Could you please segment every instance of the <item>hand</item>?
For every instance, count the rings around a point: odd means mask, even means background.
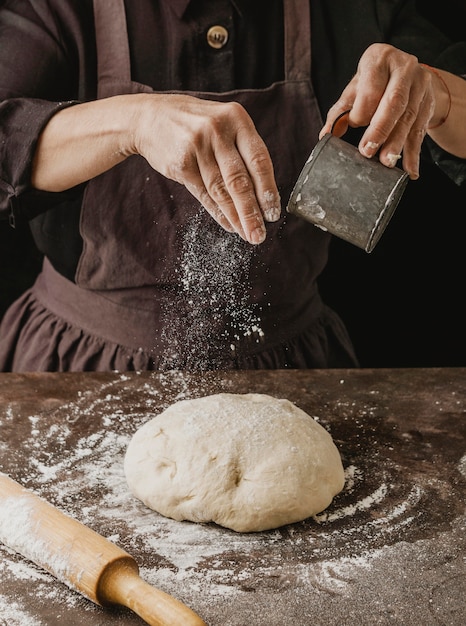
[[[378,152],[380,162],[392,168],[402,156],[402,165],[412,179],[418,178],[421,146],[428,128],[434,126],[448,107],[448,93],[442,90],[441,84],[434,86],[432,73],[420,65],[417,58],[386,44],[373,44],[365,51],[360,60],[356,74],[343,91],[339,99],[329,111],[325,125],[320,133],[320,137],[331,131],[333,122],[343,111],[350,110],[347,120],[347,125],[339,126],[337,134],[342,135],[346,130],[348,125],[352,127],[367,126],[359,144],[359,150],[365,156],[371,158]]]
[[[140,154],[158,172],[184,185],[203,205],[219,224],[229,231],[236,232],[250,243],[257,244],[265,240],[266,232],[264,221],[277,221],[280,216],[280,198],[269,153],[245,109],[237,103],[221,103],[177,94],[124,94],[94,101],[76,104],[60,110],[51,118],[40,135],[33,162],[31,182],[36,189],[53,192],[60,192],[92,179],[120,163],[133,154]]]
[[[152,95],[146,95],[136,120],[133,151],[143,156],[153,168],[165,176],[182,184],[195,196],[218,223],[228,231],[236,232],[244,239],[256,245],[264,241],[266,234],[264,221],[277,221],[280,215],[280,198],[274,177],[272,162],[268,151],[244,108],[238,103],[224,103],[206,100],[183,95]]]

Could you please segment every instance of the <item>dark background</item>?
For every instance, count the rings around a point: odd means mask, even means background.
[[[402,202],[373,252],[369,254],[336,238],[332,242],[330,261],[321,280],[321,289],[325,300],[339,312],[348,327],[363,367],[405,367],[466,366],[466,305],[464,296],[466,268],[466,188],[459,189],[435,167],[425,164],[420,172],[423,180],[409,183]],[[6,223],[0,221],[0,319],[10,303],[32,284],[40,268],[41,256],[35,248],[27,224],[18,224],[15,230]],[[454,39],[466,41],[466,0],[419,1],[419,10]]]

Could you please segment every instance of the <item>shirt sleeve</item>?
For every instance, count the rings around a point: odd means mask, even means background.
[[[0,217],[4,218],[12,215],[30,217],[28,207],[36,206],[36,213],[63,200],[63,194],[41,193],[34,190],[31,185],[32,163],[39,135],[51,117],[60,110],[77,103],[79,78],[77,43],[72,36],[72,23],[68,29],[58,18],[54,2],[35,3],[24,0],[5,0],[0,6]],[[41,198],[42,202],[33,202],[34,196]]]
[[[9,99],[0,103],[0,213],[3,217],[7,216],[13,218],[22,216],[28,218],[33,216],[27,208],[34,195],[38,198],[46,195],[48,200],[47,206],[63,199],[63,194],[42,194],[34,190],[31,185],[31,176],[32,162],[38,138],[43,128],[54,113],[72,104],[71,102],[63,103],[57,103],[32,99]],[[26,193],[29,197],[24,199],[24,204],[22,200]]]

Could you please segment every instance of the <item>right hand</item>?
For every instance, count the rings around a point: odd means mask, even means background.
[[[237,233],[249,243],[258,244],[265,240],[266,233],[264,221],[277,221],[280,215],[280,198],[274,176],[273,167],[269,153],[263,141],[258,134],[251,119],[243,107],[235,102],[225,103],[201,99],[185,95],[143,94],[135,121],[133,146],[130,151],[144,157],[153,168],[165,176],[184,185],[222,227],[228,231]]]
[[[176,94],[124,94],[89,102],[74,104],[58,111],[52,116],[40,135],[33,161],[31,184],[37,189],[52,192],[60,192],[92,179],[120,163],[132,154],[140,154],[158,172],[182,184],[196,197],[219,224],[228,231],[237,233],[249,243],[260,244],[266,237],[265,221],[277,221],[280,216],[280,198],[269,153],[246,110],[238,102],[222,103]]]

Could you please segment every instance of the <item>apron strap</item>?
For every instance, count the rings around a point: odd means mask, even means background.
[[[93,0],[96,37],[98,82],[98,97],[105,97],[105,86],[107,82],[113,82],[118,79],[128,83],[131,81],[131,73],[130,56],[124,0]]]
[[[114,82],[116,79],[128,84],[131,80],[130,54],[124,0],[93,0],[97,50],[98,84],[99,98],[105,90],[104,86],[107,81]],[[309,0],[284,0],[285,56],[285,80],[298,81],[311,79],[311,37],[310,4]]]
[[[311,27],[310,4],[310,0],[284,0],[285,56],[285,80],[296,81],[306,80],[311,81]]]

